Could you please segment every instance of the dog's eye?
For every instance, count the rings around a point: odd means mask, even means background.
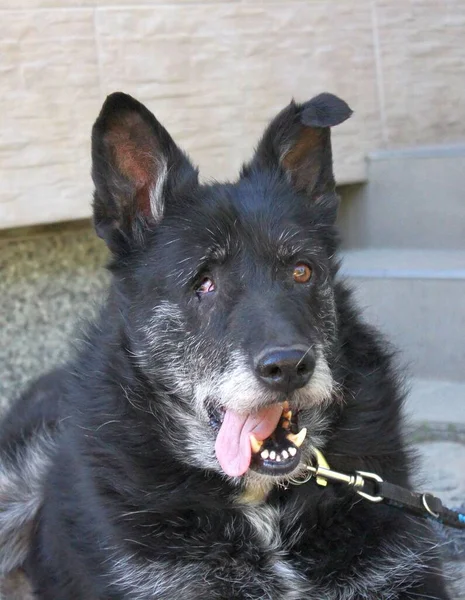
[[[215,291],[215,286],[214,282],[211,278],[206,276],[200,282],[196,289],[196,293],[199,297],[201,296]]]
[[[294,267],[293,274],[293,278],[295,282],[300,283],[305,283],[309,281],[312,275],[312,269],[307,264],[303,263],[297,263]]]

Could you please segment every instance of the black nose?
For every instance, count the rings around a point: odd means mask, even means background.
[[[255,361],[255,368],[257,376],[272,389],[287,392],[291,392],[304,386],[309,380],[315,368],[315,356],[312,349],[303,349],[300,347],[289,347],[283,348],[269,349],[262,353]]]

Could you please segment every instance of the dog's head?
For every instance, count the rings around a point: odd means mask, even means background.
[[[269,124],[250,163],[244,167],[236,183],[202,185],[196,169],[157,120],[142,104],[120,92],[108,97],[93,128],[94,221],[98,234],[105,239],[114,256],[113,269],[118,283],[129,349],[148,382],[158,391],[159,406],[151,409],[166,415],[173,451],[185,462],[238,477],[253,470],[275,478],[296,472],[324,422],[324,407],[335,398],[331,361],[338,326],[333,293],[335,235],[333,227],[338,205],[332,169],[330,127],[341,123],[352,114],[346,102],[325,93],[303,104],[291,103]]]

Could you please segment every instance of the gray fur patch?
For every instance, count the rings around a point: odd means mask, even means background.
[[[164,210],[164,188],[168,173],[168,167],[166,161],[160,159],[156,161],[158,164],[157,175],[155,184],[150,191],[150,209],[155,222],[161,221]]]
[[[111,583],[109,587],[125,593],[125,597],[132,600],[146,600],[154,598],[198,598],[205,588],[202,582],[201,565],[187,563],[183,564],[176,564],[160,561],[140,561],[133,555],[121,554],[111,560],[108,578]]]
[[[240,352],[235,351],[230,354],[227,367],[221,374],[211,373],[210,377],[206,377],[195,382],[195,400],[198,405],[203,406],[207,398],[211,397],[221,399],[221,406],[240,412],[248,412],[253,408],[257,408],[277,400],[276,393],[266,390],[258,380],[250,367],[249,362]],[[331,399],[333,393],[334,383],[331,371],[321,349],[317,348],[317,356],[315,369],[313,374],[306,386],[293,393],[292,402],[303,407],[308,407],[322,404]]]
[[[46,474],[51,464],[51,456],[54,450],[54,441],[50,434],[42,430],[13,458],[6,455],[0,456],[0,577],[21,566],[27,554],[31,527],[43,500],[42,492]]]

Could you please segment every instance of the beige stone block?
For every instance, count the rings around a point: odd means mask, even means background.
[[[393,147],[456,142],[463,142],[465,138],[465,4],[462,0],[450,0],[446,2],[437,2],[433,0],[377,0],[377,14],[384,95],[387,146]]]
[[[0,0],[0,10],[16,10],[27,9],[32,10],[38,8],[68,8],[72,9],[87,6],[91,6],[95,4],[95,0]]]
[[[375,0],[377,11],[381,24],[386,25],[399,25],[413,29],[421,30],[424,26],[429,27],[434,20],[438,27],[447,27],[451,25],[463,24],[465,20],[465,3],[461,0]]]
[[[130,0],[0,0],[0,10],[5,9],[9,10],[22,9],[47,8],[68,8],[70,9],[90,6],[94,7],[103,6],[111,7],[112,6],[122,6],[130,7],[135,3]],[[198,3],[200,0],[142,0],[136,4],[148,6],[164,4],[166,5],[175,4]],[[207,3],[211,4],[218,3],[232,3],[241,1],[239,0],[202,0],[202,3]]]
[[[240,158],[237,154],[237,141],[240,135],[241,121],[237,83],[238,72],[237,41],[235,36],[225,34],[224,12],[201,6],[194,8],[161,7],[156,12],[149,10],[98,11],[97,22],[102,69],[102,86],[107,93],[120,88],[144,101],[181,145],[193,154],[194,159],[200,162],[205,175],[233,175],[233,169],[227,169],[229,161],[240,165]]]
[[[2,185],[0,192],[0,228],[83,217],[89,214],[91,197],[90,162],[90,128],[100,106],[98,73],[93,24],[92,10],[41,11],[2,12],[0,23],[0,75],[2,86],[0,102],[0,178]]]
[[[344,182],[360,180],[365,177],[364,158],[366,152],[380,145],[381,135],[377,97],[370,10],[367,3],[335,3],[327,1],[182,6],[161,6],[155,11],[145,8],[98,10],[96,19],[103,88],[107,93],[119,88],[145,101],[181,145],[189,151],[206,177],[233,178],[242,161],[249,157],[267,121],[293,97],[304,100],[322,91],[331,91],[344,97],[355,110],[355,117],[334,131],[336,170],[339,180]]]

